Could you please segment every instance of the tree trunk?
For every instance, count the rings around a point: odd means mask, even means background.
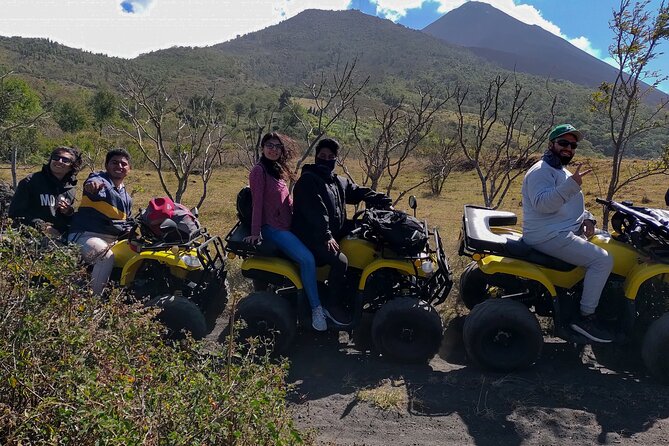
[[[13,189],[16,190],[18,182],[17,179],[17,164],[18,150],[17,146],[13,143],[12,148],[11,163],[12,185]]]

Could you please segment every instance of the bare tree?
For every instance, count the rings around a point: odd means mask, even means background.
[[[314,121],[297,113],[293,113],[302,128],[302,138],[307,147],[298,159],[295,172],[298,172],[301,165],[309,155],[316,144],[323,136],[344,114],[348,109],[352,108],[356,97],[369,81],[369,76],[360,81],[355,78],[357,59],[351,62],[347,62],[341,67],[338,63],[334,71],[330,76],[321,71],[320,79],[309,84],[305,83],[309,93],[310,99],[313,103],[313,111],[311,115],[315,117]]]
[[[554,121],[555,96],[547,107],[549,115],[530,122],[530,113],[525,109],[532,92],[525,93],[515,77],[510,100],[503,99],[509,77],[498,76],[490,82],[486,91],[477,101],[478,107],[472,124],[463,106],[469,90],[457,90],[458,132],[458,141],[464,155],[472,165],[480,180],[484,206],[497,208],[502,204],[506,194],[516,178],[522,174],[529,159],[545,139]]]
[[[669,147],[665,147],[661,158],[622,172],[622,164],[628,148],[638,137],[654,129],[668,126],[667,107],[669,100],[666,96],[653,107],[647,106],[649,94],[662,82],[669,78],[649,69],[648,64],[662,55],[658,48],[661,42],[669,39],[669,5],[662,1],[655,12],[648,11],[649,1],[633,2],[629,0],[621,0],[617,9],[613,11],[613,17],[609,24],[610,29],[614,32],[614,41],[609,50],[611,56],[615,61],[618,71],[614,82],[603,82],[593,97],[594,105],[607,118],[613,153],[612,164],[606,199],[610,200],[623,187],[641,179],[654,175],[666,174],[669,168]],[[608,226],[608,209],[604,208],[604,228]]]
[[[167,92],[163,84],[155,85],[148,80],[135,75],[129,75],[126,83],[120,85],[124,96],[120,106],[122,115],[132,124],[132,130],[121,128],[115,129],[134,140],[145,158],[157,173],[162,187],[166,194],[176,202],[181,202],[192,175],[198,175],[202,182],[203,188],[197,206],[201,206],[207,195],[209,181],[213,172],[214,162],[223,149],[228,134],[226,125],[213,90],[205,96],[194,96],[186,100]],[[176,190],[171,190],[167,181],[168,175],[176,179]]]
[[[238,135],[236,144],[240,150],[241,163],[249,170],[258,162],[262,153],[262,149],[260,145],[263,135],[271,130],[274,119],[275,108],[270,108],[267,111],[250,115],[244,118],[238,117],[234,127],[233,133]]]
[[[448,138],[444,136],[440,136],[437,142],[437,146],[435,150],[430,151],[427,157],[427,163],[424,169],[428,179],[431,193],[436,196],[441,195],[445,183],[455,165],[459,151],[458,141],[454,138]]]
[[[445,98],[437,98],[433,93],[433,88],[418,88],[418,100],[412,103],[406,104],[402,99],[397,104],[378,110],[372,110],[374,126],[372,138],[363,138],[359,124],[359,108],[353,107],[355,118],[353,130],[358,150],[362,156],[360,163],[364,173],[363,184],[368,185],[373,189],[378,189],[380,180],[384,176],[388,176],[388,183],[386,187],[386,194],[390,195],[396,180],[406,166],[406,162],[430,133],[435,119],[435,114],[454,96],[448,92]],[[433,176],[428,175],[400,193],[396,198],[395,203],[411,191],[431,181]]]

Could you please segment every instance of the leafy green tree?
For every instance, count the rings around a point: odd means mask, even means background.
[[[662,82],[669,77],[658,72],[650,71],[648,65],[662,54],[659,50],[659,45],[664,41],[669,40],[669,6],[663,0],[656,11],[650,11],[648,0],[633,3],[629,0],[621,0],[618,9],[613,11],[613,17],[609,25],[614,34],[614,42],[608,49],[617,66],[618,74],[613,82],[603,82],[593,97],[594,106],[604,115],[608,128],[611,145],[612,165],[606,197],[610,201],[619,190],[630,183],[649,176],[666,173],[669,169],[669,145],[666,146],[661,158],[650,162],[625,174],[621,172],[622,162],[628,154],[628,149],[640,140],[641,136],[659,128],[666,128],[669,123],[667,109],[669,98],[664,98],[649,111],[644,105],[648,95]],[[603,221],[606,229],[608,221],[608,209],[605,209]]]
[[[117,98],[111,91],[102,89],[97,91],[91,99],[89,104],[94,120],[95,125],[98,129],[101,135],[104,124],[112,120],[117,115]]]
[[[10,154],[13,185],[16,186],[17,182],[16,164],[18,159],[22,154],[21,143],[26,141],[25,137],[29,135],[26,131],[34,127],[40,119],[46,116],[38,96],[24,80],[11,76],[12,72],[6,72],[0,76],[0,149],[5,153]]]
[[[69,102],[64,102],[57,105],[54,112],[54,119],[61,129],[65,132],[75,133],[85,128],[87,124],[86,114],[80,107],[73,103]]]

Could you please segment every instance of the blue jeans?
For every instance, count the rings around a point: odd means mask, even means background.
[[[314,257],[310,250],[291,232],[277,229],[266,224],[261,227],[261,233],[263,238],[273,243],[286,255],[292,260],[299,265],[301,280],[308,300],[312,309],[321,305],[318,293],[316,277],[316,267]]]

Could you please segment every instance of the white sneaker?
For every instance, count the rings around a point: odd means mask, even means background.
[[[322,305],[312,309],[312,327],[317,331],[327,331],[327,324],[323,310]]]

